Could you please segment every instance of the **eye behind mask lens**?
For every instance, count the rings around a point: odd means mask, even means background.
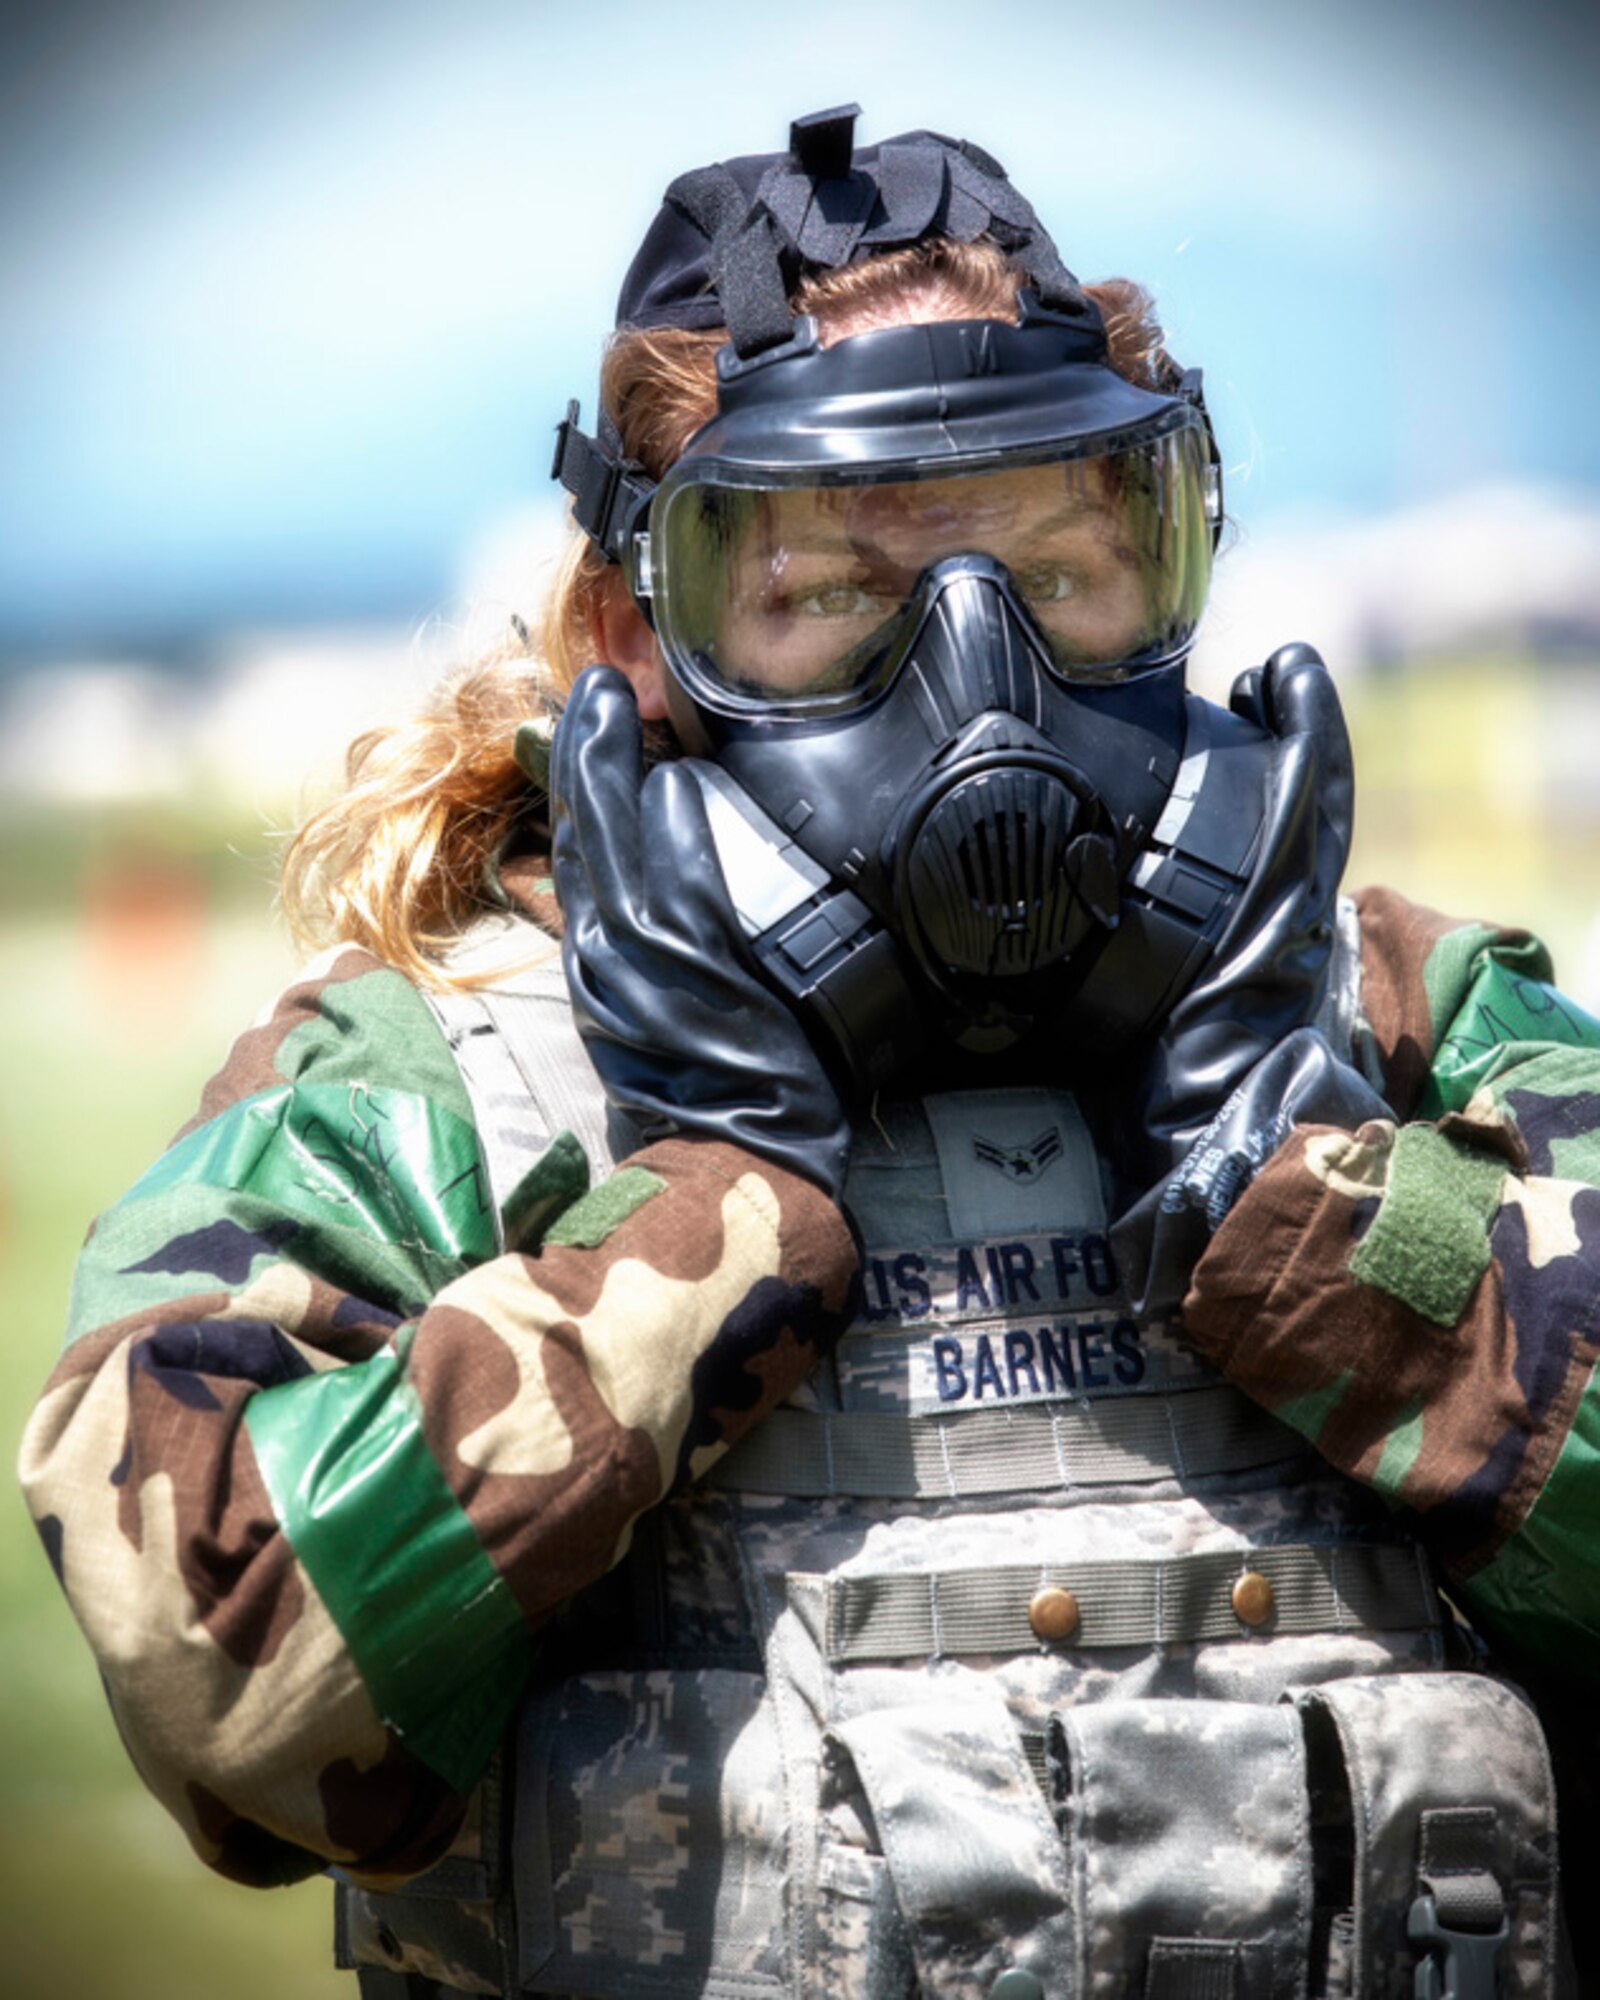
[[[953,557],[980,556],[1002,567],[1059,673],[1069,680],[1114,680],[1172,660],[1190,644],[1209,585],[1210,534],[1204,506],[1203,462],[1194,433],[1178,431],[1111,455],[1052,457],[979,469],[866,473],[850,465],[826,481],[763,485],[748,471],[707,463],[664,485],[652,533],[652,565],[660,580],[654,610],[663,647],[698,696],[716,706],[829,709],[872,698],[930,571]]]

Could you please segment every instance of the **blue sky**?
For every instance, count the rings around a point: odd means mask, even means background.
[[[0,661],[74,647],[183,645],[232,622],[423,616],[455,589],[463,552],[512,509],[545,498],[549,432],[569,393],[592,399],[596,352],[622,271],[667,179],[712,157],[781,146],[792,114],[855,98],[865,139],[924,124],[978,140],[1003,160],[1082,276],[1127,272],[1155,287],[1178,356],[1205,367],[1237,512],[1254,524],[1383,510],[1483,481],[1532,480],[1600,491],[1594,349],[1600,313],[1600,182],[1588,133],[1600,75],[1600,11],[1497,0],[1170,4],[845,4],[726,11],[616,0],[605,9],[481,0],[446,9],[410,0],[145,0],[136,8],[64,3],[17,34],[0,97]]]

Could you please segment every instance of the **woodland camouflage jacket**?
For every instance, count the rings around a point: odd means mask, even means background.
[[[509,1249],[499,1249],[471,1107],[434,1015],[399,973],[350,946],[326,955],[239,1041],[171,1150],[94,1227],[77,1275],[67,1345],[24,1440],[22,1474],[42,1537],[100,1663],[121,1730],[140,1771],[212,1867],[247,1883],[283,1882],[334,1861],[375,1887],[419,1871],[441,1853],[526,1681],[542,1626],[623,1555],[639,1513],[700,1472],[796,1386],[847,1319],[857,1256],[846,1220],[815,1187],[717,1142],[660,1141],[592,1190],[575,1145],[557,1142],[507,1204]],[[1600,1026],[1552,990],[1544,950],[1526,935],[1455,923],[1379,890],[1360,897],[1365,1013],[1397,1122],[1296,1131],[1246,1192],[1199,1265],[1185,1315],[1189,1338],[1244,1389],[1403,1512],[1439,1559],[1452,1592],[1508,1659],[1600,1679],[1600,1390]]]

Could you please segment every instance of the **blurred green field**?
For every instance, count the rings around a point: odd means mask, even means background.
[[[203,1078],[291,966],[288,948],[270,919],[270,849],[260,830],[170,808],[109,818],[0,819],[0,1211],[0,1445],[12,1465],[23,1419],[57,1352],[72,1258],[89,1219],[135,1177],[189,1112]],[[0,1925],[7,1940],[5,1991],[24,2000],[352,1999],[353,1983],[330,1969],[330,1892],[323,1882],[259,1895],[209,1876],[134,1778],[118,1746],[90,1659],[58,1594],[18,1498],[0,1506],[0,1688]],[[1351,881],[1384,879],[1441,908],[1523,920],[1552,942],[1569,991],[1595,1008],[1587,964],[1600,896],[1600,785],[1571,783],[1573,723],[1562,698],[1578,679],[1501,662],[1459,662],[1371,678],[1348,692],[1360,777],[1359,834]]]
[[[1600,725],[1600,660],[1530,661],[1484,658],[1436,661],[1372,673],[1345,692],[1357,772],[1356,838],[1347,879],[1351,885],[1382,880],[1443,911],[1530,927],[1550,945],[1562,987],[1592,1011],[1600,1012]]]
[[[0,1933],[7,1940],[4,1991],[20,2000],[280,2000],[349,1999],[354,1983],[331,1969],[331,1889],[321,1881],[259,1895],[212,1877],[133,1775],[115,1734],[90,1657],[56,1588],[8,1472],[9,1495],[0,1509],[0,1688]],[[131,967],[113,992],[106,945],[90,936],[78,913],[10,915],[0,933],[0,1009],[7,1069],[0,1099],[0,1352],[0,1438],[6,1467],[14,1465],[21,1425],[58,1348],[72,1260],[88,1219],[132,1180],[182,1120],[229,1039],[282,980],[289,954],[258,908],[206,916],[187,950],[182,985]]]

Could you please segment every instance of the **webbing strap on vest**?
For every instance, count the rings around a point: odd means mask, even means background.
[[[934,1657],[997,1656],[1038,1650],[1042,1642],[1030,1622],[1029,1605],[1041,1591],[1069,1592],[1076,1603],[1077,1623],[1063,1643],[1076,1650],[1334,1631],[1417,1629],[1439,1624],[1437,1599],[1420,1549],[1395,1545],[1327,1544],[1262,1546],[1150,1559],[1131,1558],[931,1573],[895,1573],[837,1578],[827,1585],[824,1654],[830,1663]],[[1248,1623],[1235,1608],[1235,1586],[1250,1572],[1271,1587],[1267,1609],[1256,1595]]]
[[[1166,1397],[1121,1397],[1088,1407],[1041,1405],[916,1417],[894,1412],[819,1413],[779,1407],[711,1470],[708,1482],[725,1490],[796,1497],[957,1498],[1145,1481],[1165,1475],[1200,1477],[1269,1465],[1294,1457],[1301,1450],[1297,1436],[1231,1386],[1221,1384]]]
[[[571,1015],[565,979],[557,962],[524,991],[482,991],[478,997],[527,1085],[555,1130],[569,1129],[579,1138],[597,1179],[613,1165],[607,1122],[607,1104]]]
[[[608,1105],[573,1022],[558,947],[527,921],[495,915],[468,931],[444,963],[452,974],[493,978],[495,983],[457,989],[427,990],[421,995],[441,1025],[470,1098],[498,1212],[503,1210],[522,1178],[558,1134],[571,1131],[583,1148],[593,1181],[602,1178],[615,1164],[608,1129]]]
[[[1236,2000],[1240,1990],[1242,1948],[1238,1942],[1156,1937],[1151,1941],[1143,2000]]]

